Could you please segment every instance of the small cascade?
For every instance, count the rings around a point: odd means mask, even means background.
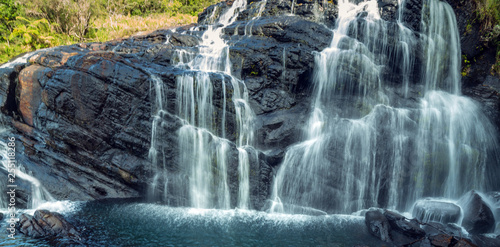
[[[498,145],[494,129],[490,122],[481,112],[480,108],[471,99],[439,91],[430,91],[423,97],[418,137],[417,148],[425,151],[420,153],[419,160],[421,164],[416,174],[422,183],[415,197],[428,196],[444,196],[448,198],[456,198],[472,188],[479,190],[485,190],[488,183],[487,179],[487,162],[493,158],[497,158],[499,154],[491,153],[490,149]]]
[[[398,0],[398,17],[397,21],[399,37],[395,56],[393,61],[400,61],[400,72],[402,77],[403,91],[404,97],[408,98],[410,80],[415,61],[415,57],[410,53],[416,45],[417,41],[413,34],[413,31],[408,28],[403,24],[404,12],[406,0]]]
[[[292,0],[291,9],[290,14],[293,15],[294,15],[294,9],[296,4],[296,0]]]
[[[267,4],[267,0],[264,0],[259,2],[259,5],[260,3],[259,9],[256,15],[250,20],[249,20],[245,26],[244,33],[245,36],[252,36],[252,32],[253,26],[256,20],[258,20],[262,15],[263,11],[264,11]],[[237,32],[236,29],[235,32]]]
[[[460,74],[461,58],[460,40],[454,12],[450,5],[445,2],[433,0],[425,0],[423,5],[422,16],[422,24],[421,26],[423,35],[424,50],[426,53],[422,78],[426,92],[432,90],[442,90],[454,94],[460,94],[461,90],[461,78]]]
[[[165,155],[159,144],[160,140],[159,139],[162,135],[162,128],[163,116],[167,114],[166,109],[167,100],[163,81],[157,75],[150,75],[150,88],[154,89],[155,94],[153,98],[155,99],[153,112],[155,112],[153,115],[151,139],[151,143],[148,156],[152,164],[152,170],[161,172],[155,174],[149,190],[149,199],[152,200],[159,199],[160,196],[155,194],[158,190],[159,182],[163,183],[163,191],[164,191],[162,200],[167,201],[168,177],[165,161],[162,159],[162,164],[159,164],[158,155]]]
[[[239,163],[238,167],[239,175],[240,187],[239,185],[238,202],[239,202],[238,207],[242,209],[249,209],[250,196],[249,195],[250,190],[249,177],[249,171],[250,163],[248,153],[244,148],[238,148],[239,156]]]

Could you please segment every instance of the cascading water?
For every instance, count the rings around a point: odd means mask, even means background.
[[[459,74],[460,52],[457,27],[453,11],[447,3],[435,0],[425,1],[422,13],[422,40],[416,41],[412,31],[404,26],[402,20],[403,12],[400,8],[396,29],[380,19],[377,1],[366,1],[356,4],[343,0],[338,3],[339,14],[331,46],[316,55],[316,64],[314,82],[315,97],[310,118],[304,133],[304,142],[291,147],[288,151],[274,181],[271,212],[301,212],[300,208],[314,208],[336,213],[347,213],[374,206],[407,210],[415,200],[424,196],[446,196],[454,199],[470,189],[484,189],[492,183],[486,177],[489,160],[497,161],[495,131],[473,101],[460,96],[460,78]],[[408,96],[411,76],[417,71],[422,71],[422,83],[425,87],[421,104],[413,108],[396,108],[397,104],[387,96],[387,87],[391,87],[383,73],[385,67],[395,66],[391,62],[396,64],[403,87],[399,89],[404,97]],[[421,45],[426,52],[422,68],[415,68],[415,58],[410,51],[417,45]],[[396,45],[389,43],[388,31],[399,33],[393,36]],[[399,1],[401,9],[405,1]]]
[[[230,8],[217,19],[212,15],[212,19],[222,25],[208,25],[202,36],[202,40],[197,53],[180,49],[176,53],[177,61],[176,66],[181,67],[186,71],[177,77],[176,88],[176,115],[183,121],[184,125],[179,131],[179,142],[180,158],[179,163],[185,167],[184,174],[189,179],[187,184],[190,201],[187,205],[198,208],[216,208],[227,209],[231,207],[231,198],[227,175],[228,163],[231,149],[229,139],[233,140],[238,147],[252,144],[253,138],[252,122],[254,115],[248,104],[248,95],[245,85],[231,74],[231,64],[229,58],[229,47],[221,37],[223,28],[236,20],[238,12],[245,8],[247,1],[235,1]],[[240,177],[237,207],[249,208],[249,186],[248,176],[249,164],[248,155],[243,148],[237,148]],[[150,158],[155,167],[158,171],[153,182],[154,186],[157,177],[162,177],[165,182],[164,195],[166,201],[169,175],[159,175],[160,171],[166,172],[165,167],[159,167],[155,158],[158,154],[155,149],[156,131],[157,123],[153,120],[152,140]],[[160,113],[167,108],[162,108],[161,96],[157,94],[163,90],[157,86],[156,80],[152,78],[155,83],[157,112]],[[236,124],[234,132],[228,133],[227,129],[230,120]],[[234,108],[234,116],[226,116],[226,111],[230,108]],[[214,100],[218,97],[222,98],[219,110]],[[221,88],[218,96],[214,87]],[[232,102],[233,106],[227,104]]]
[[[20,164],[16,164],[15,173],[16,179],[20,179],[25,181],[31,184],[31,195],[30,195],[27,207],[30,208],[36,208],[46,202],[51,201],[55,201],[51,194],[45,189],[38,179],[26,173],[25,169]],[[8,147],[6,143],[0,140],[0,154],[2,166],[1,168],[7,171],[13,169],[9,165]],[[5,197],[4,193],[0,198],[0,209],[4,209],[8,208],[8,201]],[[0,133],[4,131],[2,126],[0,131]],[[4,187],[2,191],[8,191]],[[13,187],[17,190],[19,188]]]

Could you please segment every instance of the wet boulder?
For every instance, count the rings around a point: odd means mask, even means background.
[[[476,235],[472,236],[473,241],[479,246],[484,247],[496,247],[500,246],[500,236],[498,236],[495,238],[490,236],[484,235]]]
[[[458,236],[458,237],[467,235],[467,234],[463,229],[462,227],[456,224],[452,223],[444,224],[437,222],[429,222],[422,225],[422,229],[425,231],[428,236],[432,236],[441,234],[445,234],[454,236]]]
[[[60,238],[70,239],[75,240],[81,240],[80,234],[75,227],[71,224],[60,214],[55,212],[51,212],[47,210],[36,210],[33,216],[22,214],[18,225],[18,230],[23,234],[30,237],[35,238],[53,237]]]
[[[410,220],[401,215],[393,211],[385,210],[384,215],[387,219],[391,227],[390,235],[391,235],[394,244],[399,246],[406,245],[417,242],[421,240],[425,237],[426,233],[420,226],[418,222],[414,220]]]
[[[472,190],[461,197],[458,203],[462,208],[464,210],[464,214],[462,223],[462,227],[472,234],[479,234],[492,232],[494,228],[495,220],[494,216],[491,210],[481,196],[476,191]]]
[[[434,199],[423,199],[425,200],[420,200],[415,203],[413,211],[412,216],[419,220],[423,222],[437,221],[445,224],[448,223],[454,223],[458,222],[461,214],[461,210],[459,206],[453,203],[433,200]]]
[[[430,245],[422,245],[425,246],[434,246],[445,247],[449,246],[472,247],[477,247],[477,245],[476,245],[470,241],[470,240],[450,235],[444,234],[440,234],[438,235],[430,236],[428,239],[428,244]]]
[[[372,209],[368,211],[367,211],[365,215],[365,223],[367,227],[369,232],[376,237],[386,242],[391,242],[392,240],[389,233],[391,230],[391,226],[388,220],[382,212],[381,210],[377,209]]]

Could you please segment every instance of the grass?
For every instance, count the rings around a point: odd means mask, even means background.
[[[94,28],[96,33],[96,37],[93,41],[103,42],[120,38],[125,38],[135,34],[141,33],[142,34],[159,29],[171,28],[197,22],[197,17],[185,14],[178,14],[174,16],[170,16],[167,14],[154,14],[145,17],[139,16],[118,15],[110,16],[104,19],[99,19],[94,22]]]
[[[91,38],[86,38],[83,42],[103,42],[121,38],[125,38],[137,34],[144,34],[159,29],[175,27],[197,22],[197,16],[185,14],[177,14],[173,15],[165,14],[152,14],[147,16],[112,15],[98,19],[94,21],[88,35]],[[0,64],[3,64],[19,54],[36,50],[42,48],[73,44],[82,42],[77,39],[66,34],[58,33],[51,29],[36,27],[33,25],[38,22],[26,20],[26,23],[19,28],[19,37],[15,37],[9,42],[4,42],[0,43]],[[29,35],[29,40],[25,40],[26,35]]]

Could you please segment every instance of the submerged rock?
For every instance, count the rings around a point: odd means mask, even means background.
[[[35,238],[53,237],[69,239],[78,241],[81,240],[80,234],[75,227],[71,224],[60,214],[55,212],[51,212],[47,210],[36,210],[33,216],[22,214],[18,225],[18,230],[23,234],[30,237]]]
[[[455,223],[459,220],[461,213],[460,207],[455,204],[448,202],[438,201],[430,199],[426,199],[424,200],[420,200],[415,203],[413,211],[413,217],[415,217],[419,220],[423,222],[435,221],[443,223]]]
[[[491,210],[481,196],[476,191],[472,190],[461,197],[458,203],[464,211],[464,217],[463,215],[462,225],[469,233],[474,234],[488,233],[494,231],[495,220],[494,216]]]

